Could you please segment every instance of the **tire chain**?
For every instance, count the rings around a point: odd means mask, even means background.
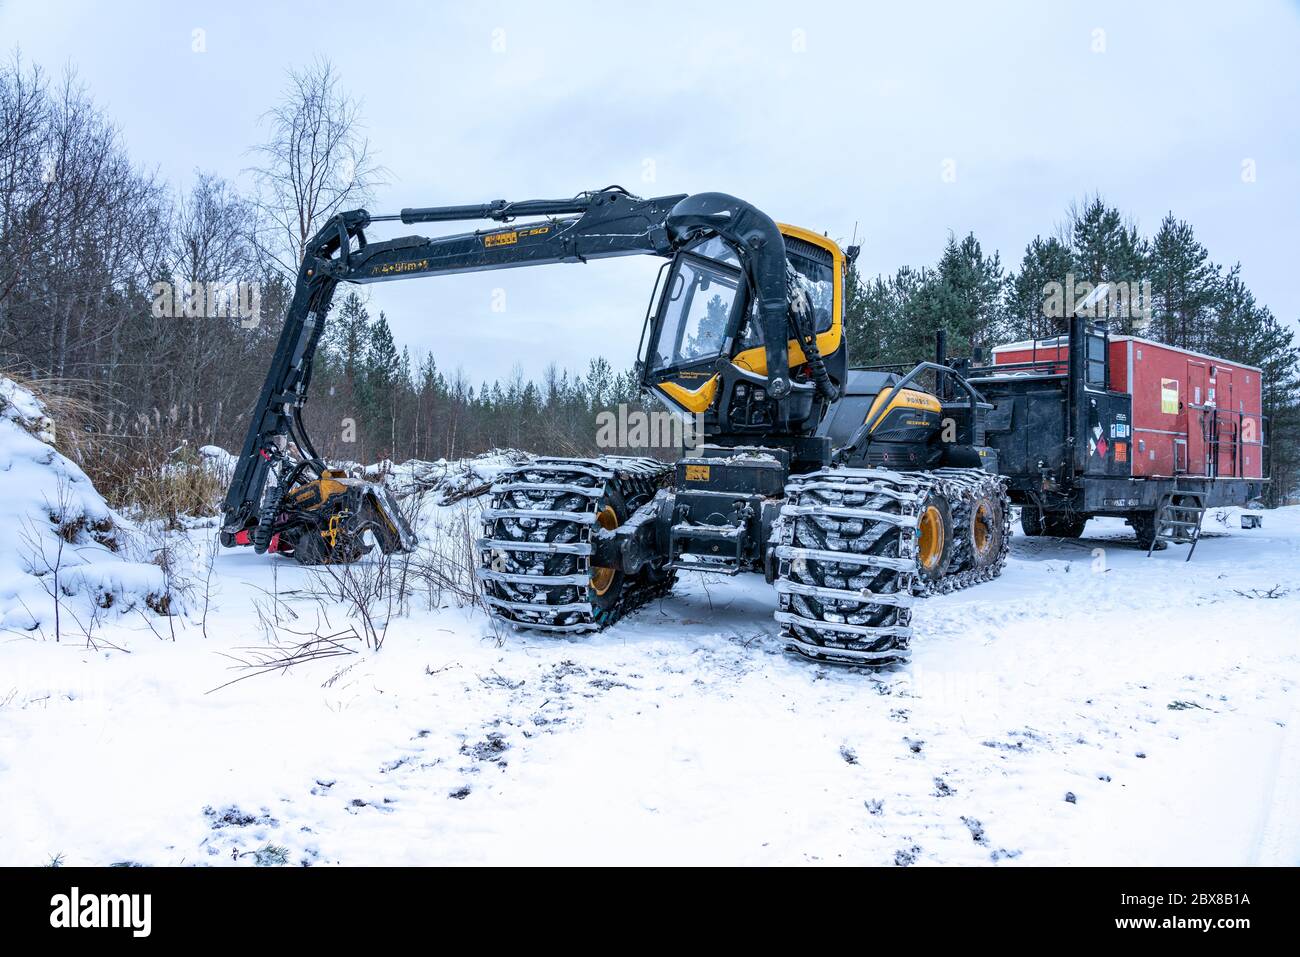
[[[596,458],[541,458],[502,473],[492,486],[492,504],[483,513],[485,536],[476,543],[485,602],[493,619],[516,627],[559,632],[597,631],[670,591],[675,577],[671,571],[647,566],[634,577],[624,576],[612,606],[599,609],[592,601],[589,586],[592,569],[591,554],[598,526],[596,517],[615,490],[624,502],[646,502],[671,479],[673,467],[649,458],[604,456]]]
[[[786,501],[772,531],[777,550],[779,604],[777,614],[788,649],[812,659],[855,665],[880,665],[906,660],[911,636],[911,598],[915,596],[952,592],[999,576],[1009,549],[1010,512],[1001,477],[975,469],[943,469],[930,472],[900,473],[882,469],[829,468],[790,480]],[[961,534],[943,578],[932,584],[922,582],[917,565],[918,518],[926,499],[936,493],[950,501],[955,529],[970,529],[971,511],[982,494],[1002,499],[1002,542],[996,559],[982,570],[970,566],[971,542]],[[816,560],[808,551],[838,551],[861,555],[895,528],[899,529],[893,557],[904,563],[897,568]],[[808,591],[829,587],[839,594],[822,596]],[[870,602],[868,598],[890,595],[888,604]],[[868,593],[860,591],[867,580],[874,586]],[[879,582],[895,574],[882,590]],[[838,566],[834,573],[822,570],[829,566]],[[888,547],[879,557],[889,558]]]
[[[936,478],[936,489],[949,501],[955,534],[955,547],[944,575],[937,582],[926,583],[917,578],[913,591],[919,596],[949,593],[976,585],[1000,576],[1010,549],[1011,531],[1011,506],[1005,490],[1006,478],[978,469],[937,469],[926,474]],[[978,501],[985,497],[1001,501],[1001,516],[1002,532],[998,554],[993,562],[982,568],[972,567],[973,543],[969,536],[974,509]]]

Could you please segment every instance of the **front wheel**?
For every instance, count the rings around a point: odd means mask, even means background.
[[[832,467],[790,480],[776,538],[778,609],[776,613],[788,649],[813,660],[874,667],[907,660],[913,587],[919,566],[918,539],[926,533],[919,523],[929,489],[927,483],[898,474]],[[951,545],[943,523],[946,512],[932,517],[931,558],[945,560]]]

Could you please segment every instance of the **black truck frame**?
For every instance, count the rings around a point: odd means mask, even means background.
[[[1089,517],[1123,517],[1134,529],[1142,547],[1150,549],[1156,540],[1194,542],[1205,508],[1247,505],[1262,494],[1268,479],[1182,475],[1170,477],[1144,477],[1131,475],[1131,456],[1097,455],[1089,445],[1089,433],[1099,428],[1105,436],[1131,436],[1133,427],[1132,395],[1111,388],[1109,334],[1106,324],[1077,315],[1070,320],[1064,369],[1055,349],[1051,360],[970,367],[968,359],[958,364],[991,406],[984,417],[984,438],[997,453],[997,471],[1008,479],[1008,495],[1021,509],[1025,533],[1078,537]]]

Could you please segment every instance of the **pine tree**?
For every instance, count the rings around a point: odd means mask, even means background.
[[[936,270],[935,282],[921,291],[928,300],[927,322],[930,344],[936,331],[942,329],[947,332],[949,349],[954,354],[970,354],[973,349],[991,347],[995,342],[998,328],[1002,323],[1004,277],[998,253],[986,258],[977,239],[972,232],[959,243],[951,235]]]
[[[851,366],[905,364],[915,356],[915,343],[908,326],[914,315],[908,307],[920,288],[931,281],[928,270],[914,270],[906,265],[891,277],[878,276],[868,282],[862,282],[855,269],[850,272],[849,292],[845,310],[845,332],[849,342],[849,361]]]
[[[872,327],[873,313],[867,285],[863,280],[856,263],[851,263],[846,272],[844,288],[843,333],[847,344],[849,366],[869,365],[871,356],[879,352],[878,334]],[[878,276],[872,283],[881,281]]]
[[[1046,316],[1045,301],[1051,283],[1058,283],[1063,291],[1072,271],[1073,263],[1071,249],[1057,238],[1037,236],[1027,245],[1019,272],[1008,276],[1005,319],[998,338],[1003,341],[1044,338],[1063,333],[1066,328],[1066,316]]]
[[[1133,221],[1124,217],[1118,209],[1108,206],[1100,196],[1085,199],[1083,208],[1071,207],[1067,226],[1072,260],[1070,273],[1076,286],[1088,291],[1103,283],[1122,284],[1129,293],[1139,289],[1148,272],[1149,248]],[[1148,305],[1130,296],[1127,300],[1111,299],[1094,313],[1095,317],[1109,319],[1113,331],[1124,334],[1134,333],[1144,322],[1139,310]],[[1079,301],[1086,297],[1086,291],[1076,295]],[[1062,318],[1062,327],[1069,316]]]
[[[363,385],[359,395],[362,420],[389,456],[396,454],[396,414],[401,372],[401,360],[385,315],[382,311],[368,328],[362,379]]]
[[[1267,422],[1265,464],[1273,480],[1265,494],[1271,504],[1281,504],[1283,496],[1296,487],[1300,461],[1300,349],[1296,346],[1294,333],[1283,326],[1269,310],[1258,303],[1241,278],[1241,267],[1238,263],[1217,284],[1212,320],[1205,343],[1206,352],[1259,368],[1263,387],[1262,412]]]
[[[324,353],[328,365],[342,374],[351,388],[355,389],[359,373],[365,362],[369,335],[370,317],[362,299],[356,292],[350,292],[342,301],[327,323],[324,338]]]
[[[1152,334],[1171,345],[1201,351],[1206,351],[1214,315],[1213,309],[1219,292],[1219,270],[1209,259],[1207,250],[1196,240],[1191,224],[1175,219],[1171,212],[1165,218],[1151,245],[1150,269],[1153,297]]]
[[[1142,271],[1145,248],[1135,223],[1126,221],[1118,209],[1107,206],[1101,196],[1096,196],[1086,201],[1083,209],[1072,211],[1069,225],[1074,269],[1077,280],[1097,284],[1104,281],[1137,281]]]
[[[613,386],[613,373],[610,363],[603,357],[595,357],[589,361],[585,384],[589,410],[594,412],[605,407],[609,404]]]

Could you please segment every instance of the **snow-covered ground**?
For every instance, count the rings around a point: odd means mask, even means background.
[[[1007,572],[996,582],[919,604],[911,665],[879,674],[814,665],[782,653],[772,618],[775,594],[757,577],[722,580],[685,575],[672,596],[600,634],[571,638],[494,631],[481,612],[453,604],[427,611],[418,595],[409,616],[393,621],[382,649],[306,663],[223,687],[266,641],[265,620],[300,631],[319,627],[307,571],[240,549],[217,556],[208,596],[207,638],[201,626],[202,594],[193,592],[175,636],[135,615],[104,622],[95,651],[80,634],[0,633],[0,864],[44,864],[56,855],[69,864],[792,863],[859,864],[1300,864],[1300,508],[1265,512],[1263,529],[1242,531],[1236,511],[1212,520],[1190,564],[1180,545],[1147,559],[1119,521],[1094,520],[1080,541],[1016,538]],[[215,527],[190,530],[200,556]],[[445,520],[474,505],[462,503],[428,513]]]

